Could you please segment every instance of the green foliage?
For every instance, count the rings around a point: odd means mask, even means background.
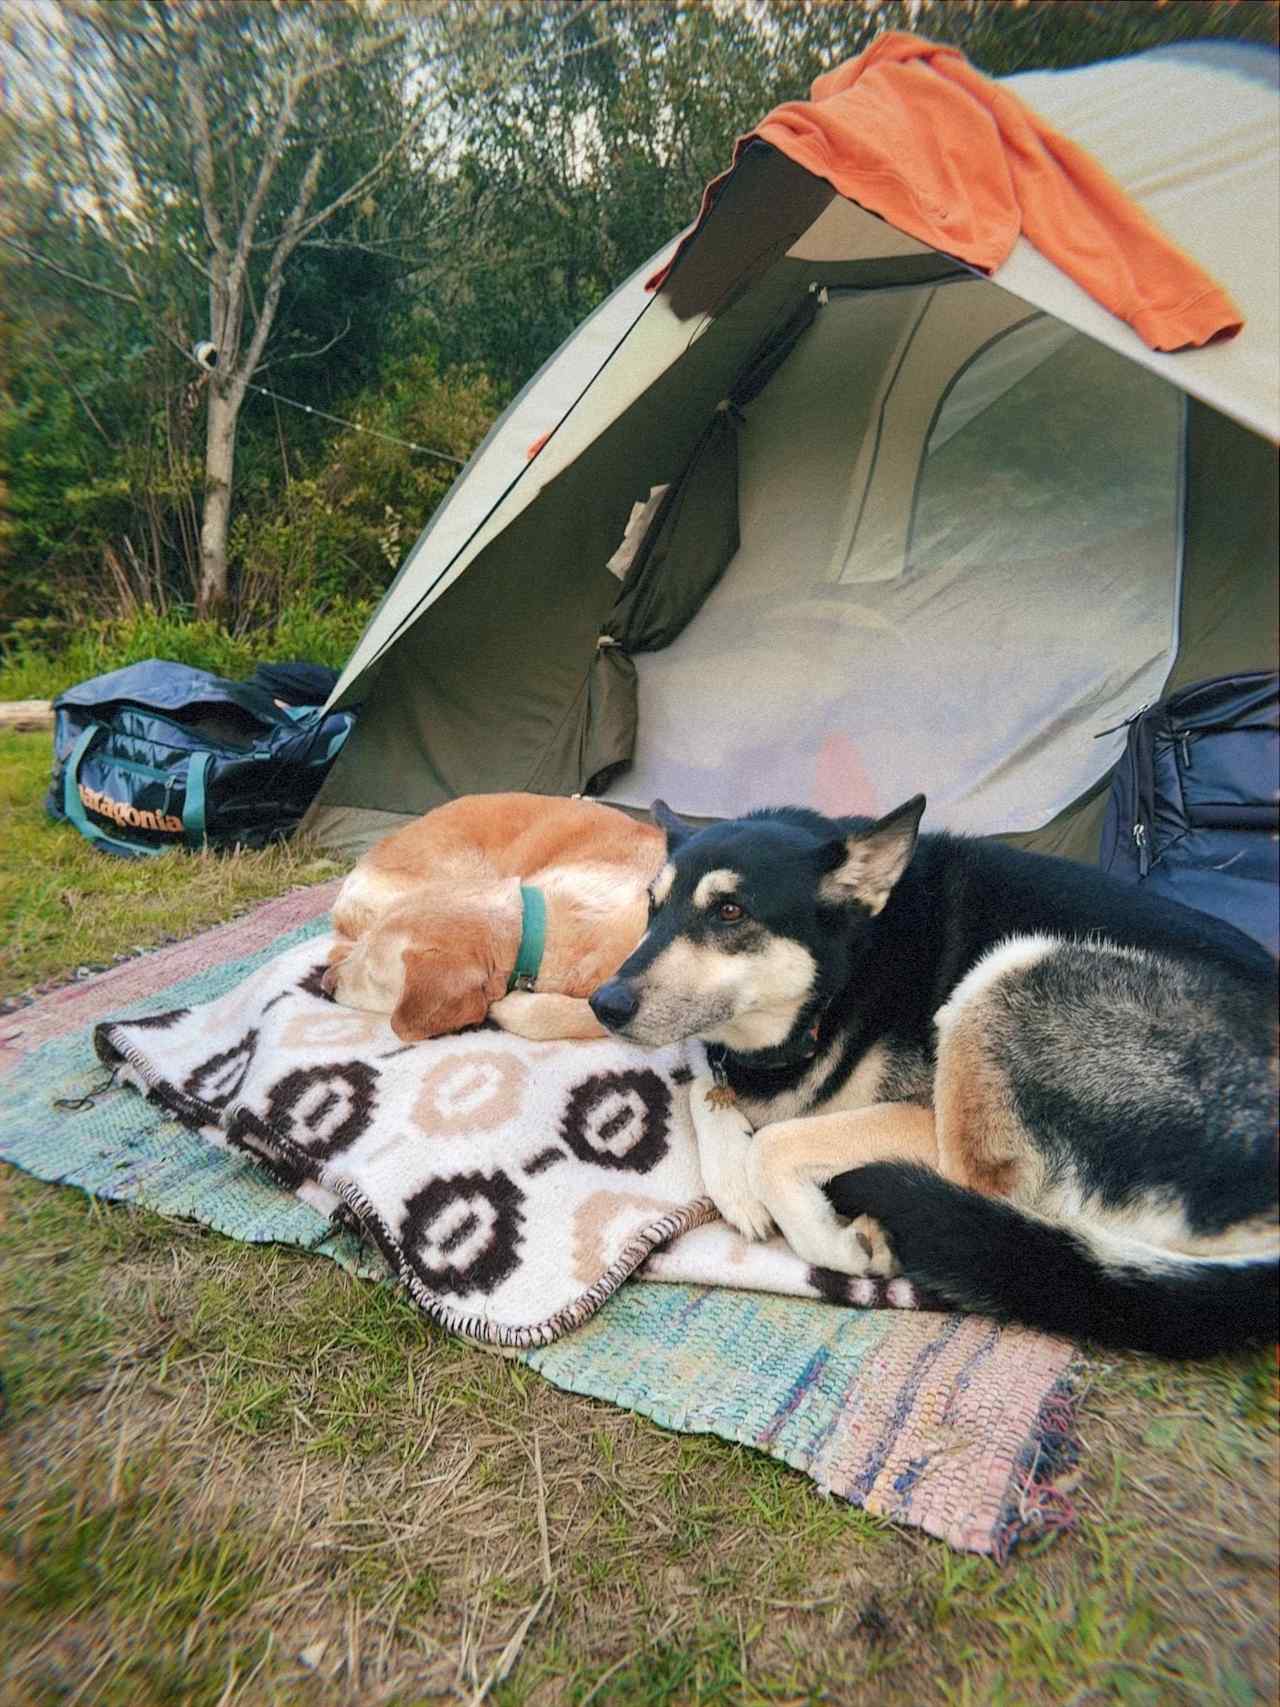
[[[366,600],[379,596],[496,413],[496,389],[483,374],[462,370],[439,374],[431,354],[412,355],[353,401],[350,413],[355,424],[385,437],[347,429],[340,432],[302,478],[292,479],[274,507],[242,517],[233,531],[232,550],[239,581],[239,606],[244,615],[269,616],[279,606],[315,600],[327,606],[339,598]],[[415,446],[444,453],[429,456]]]
[[[446,359],[479,363],[506,387],[518,386],[607,294],[696,214],[704,184],[727,167],[733,141],[780,100],[804,97],[814,76],[862,48],[880,28],[909,28],[909,7],[901,0],[880,6],[787,4],[766,0],[733,6],[614,4],[580,10],[567,0],[548,5],[492,9],[488,31],[473,32],[461,45],[454,74],[454,110],[468,114],[454,188],[462,221],[485,232],[486,248],[472,264],[424,280],[423,299],[435,317]],[[535,81],[474,98],[495,48],[513,60],[529,53],[553,70]]]
[[[301,601],[282,605],[271,621],[238,634],[215,621],[144,611],[133,616],[77,625],[56,648],[21,640],[0,650],[0,699],[51,699],[79,681],[149,658],[162,658],[237,679],[247,676],[258,662],[298,658],[342,668],[372,613],[373,601],[340,594],[323,606]]]

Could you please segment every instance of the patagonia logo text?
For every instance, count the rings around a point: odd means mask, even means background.
[[[182,834],[183,826],[181,819],[173,815],[141,810],[130,804],[120,802],[82,783],[77,786],[80,799],[87,809],[112,820],[120,826]]]

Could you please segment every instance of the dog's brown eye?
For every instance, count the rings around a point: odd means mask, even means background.
[[[726,901],[721,903],[717,909],[717,916],[722,922],[731,923],[740,921],[744,916],[744,908],[734,901]]]

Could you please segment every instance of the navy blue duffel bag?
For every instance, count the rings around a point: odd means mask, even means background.
[[[1178,690],[1138,714],[1129,727],[1125,753],[1115,768],[1102,834],[1100,860],[1103,869],[1230,922],[1276,953],[1280,952],[1280,679],[1273,671],[1212,678]]]
[[[185,665],[150,659],[79,684],[55,699],[54,768],[45,808],[51,817],[71,822],[102,851],[126,858],[155,854],[174,846],[261,847],[294,831],[355,721],[352,712],[322,713],[318,706],[281,706],[267,687],[230,681]]]

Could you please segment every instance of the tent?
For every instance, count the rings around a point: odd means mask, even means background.
[[[1280,435],[1280,103],[1274,53],[1201,42],[1059,73],[1031,72],[1003,81],[1051,125],[1086,148],[1168,235],[1220,281],[1246,317],[1238,337],[1161,355],[1023,238],[989,277],[896,228],[769,144],[747,145],[654,289],[670,245],[611,295],[549,360],[497,422],[405,561],[349,662],[331,703],[364,702],[359,723],[306,821],[324,844],[353,853],[414,815],[458,794],[487,791],[586,792],[637,809],[659,796],[698,819],[786,801],[834,812],[883,811],[919,788],[930,795],[929,825],[991,834],[1094,860],[1108,772],[1124,747],[1124,721],[1171,686],[1270,663],[1276,636],[1277,497],[1274,446]]]

